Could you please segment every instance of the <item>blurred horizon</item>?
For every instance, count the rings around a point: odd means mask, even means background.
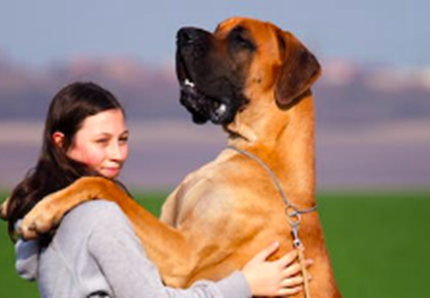
[[[78,60],[36,69],[30,72],[9,60],[0,59],[0,154],[3,165],[0,169],[0,187],[10,188],[17,183],[34,164],[39,153],[43,123],[47,107],[54,93],[65,84],[78,80],[90,80],[105,86],[115,94],[125,107],[131,132],[129,160],[126,165],[121,179],[132,188],[166,189],[174,187],[189,173],[211,160],[225,147],[226,137],[221,128],[210,124],[199,126],[192,123],[190,116],[178,101],[178,89],[173,65],[150,65],[125,57],[116,56],[109,59],[82,58]],[[323,75],[313,88],[316,116],[316,165],[317,189],[354,188],[428,188],[430,184],[430,159],[427,152],[430,147],[430,69],[424,68],[411,70],[377,65],[363,66],[347,60],[322,61]]]

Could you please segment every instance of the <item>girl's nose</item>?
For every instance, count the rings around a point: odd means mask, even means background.
[[[109,156],[108,157],[113,160],[123,161],[126,159],[127,155],[127,149],[126,151],[123,144],[122,146],[118,143],[113,143],[109,148],[109,153],[108,151]]]

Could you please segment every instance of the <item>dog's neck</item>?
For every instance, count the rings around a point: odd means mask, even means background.
[[[243,149],[256,155],[268,165],[276,174],[280,180],[286,193],[291,196],[292,200],[305,207],[314,203],[315,186],[314,123],[313,96],[309,93],[293,106],[284,111],[279,109],[274,102],[271,106],[265,105],[264,115],[250,111],[251,116],[245,112],[238,114],[234,122],[225,128],[230,134],[228,144]]]

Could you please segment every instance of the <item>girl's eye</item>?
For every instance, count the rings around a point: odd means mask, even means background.
[[[108,143],[108,139],[99,139],[95,141],[97,142],[95,143],[100,144],[104,144]]]
[[[127,143],[129,139],[128,135],[127,137],[122,137],[118,140],[122,143]]]

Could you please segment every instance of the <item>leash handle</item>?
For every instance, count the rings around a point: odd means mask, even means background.
[[[304,293],[306,298],[311,298],[310,293],[309,283],[308,274],[306,268],[304,252],[304,246],[300,244],[297,248],[299,261],[301,268],[302,274],[304,281]]]
[[[304,280],[304,290],[305,298],[311,298],[310,293],[308,275],[306,267],[304,251],[305,250],[304,246],[299,237],[298,232],[299,225],[300,221],[297,221],[292,224],[292,228],[291,232],[293,237],[293,244],[298,253],[299,264],[300,264],[302,276]]]

